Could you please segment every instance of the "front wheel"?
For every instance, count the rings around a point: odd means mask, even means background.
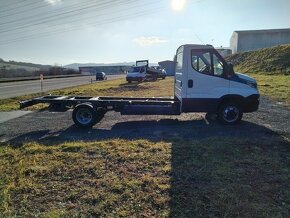
[[[233,103],[229,102],[230,103],[225,103],[220,106],[218,114],[218,117],[221,122],[225,124],[230,125],[236,124],[241,121],[243,114],[243,112],[241,108],[237,103]]]

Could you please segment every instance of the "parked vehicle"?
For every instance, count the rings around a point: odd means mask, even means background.
[[[100,72],[96,73],[96,80],[107,80],[106,74],[103,72]]]
[[[131,83],[133,81],[141,82],[145,80],[146,78],[146,67],[145,65],[143,66],[136,66],[132,68],[132,70],[127,73],[126,79],[128,83]]]
[[[160,78],[165,79],[166,75],[166,71],[158,66],[159,67],[149,67],[149,61],[147,60],[138,60],[137,62],[136,60],[136,65],[137,66],[133,67],[132,71],[129,71],[126,77],[127,82],[130,83],[133,81],[136,81],[141,82],[147,80],[145,81],[155,80],[158,78]]]
[[[167,75],[166,71],[164,70],[166,69],[163,69],[159,66],[155,66],[151,68],[158,70],[156,71],[159,71],[157,73],[157,77],[160,78],[165,79]]]
[[[20,108],[24,108],[39,103],[50,103],[51,107],[57,110],[64,110],[69,107],[74,107],[72,117],[76,125],[80,127],[91,127],[101,120],[104,115],[107,111],[112,110],[119,112],[123,115],[180,115],[181,113],[196,112],[202,112],[215,113],[220,121],[225,124],[236,124],[242,119],[243,113],[253,112],[257,110],[259,105],[259,95],[256,80],[244,74],[235,73],[232,65],[227,63],[219,53],[210,45],[196,45],[188,44],[178,47],[176,54],[176,69],[174,87],[174,96],[167,98],[150,98],[140,97],[136,98],[120,97],[90,97],[68,96],[44,96],[20,102]]]

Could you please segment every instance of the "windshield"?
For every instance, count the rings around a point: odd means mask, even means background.
[[[136,66],[138,67],[133,67],[131,71],[128,72],[130,73],[134,73],[138,72],[143,73],[145,71],[145,67],[143,66],[144,67],[140,67]]]
[[[133,73],[140,72],[140,68],[142,67],[133,67],[131,71],[129,71],[129,73]]]

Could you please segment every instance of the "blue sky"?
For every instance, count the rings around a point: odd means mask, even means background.
[[[63,65],[71,63],[110,63],[134,61],[138,59],[149,59],[151,63],[168,59],[172,59],[176,50],[179,45],[188,43],[205,44],[227,47],[232,33],[235,30],[290,28],[290,0],[284,0],[230,0],[187,0],[183,9],[179,11],[173,10],[171,6],[171,0],[114,0],[25,0],[14,0],[8,1],[0,0],[0,58],[7,60],[12,60],[46,64],[54,64]],[[77,8],[83,8],[80,12]]]

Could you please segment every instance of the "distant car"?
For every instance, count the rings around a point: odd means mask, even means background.
[[[96,80],[107,80],[106,74],[103,72],[100,72],[96,73]]]
[[[159,71],[157,71],[158,73],[157,74],[157,78],[160,78],[165,79],[167,75],[166,71],[164,70],[166,69],[163,69],[159,66],[153,66],[155,67],[151,67],[153,68]]]

